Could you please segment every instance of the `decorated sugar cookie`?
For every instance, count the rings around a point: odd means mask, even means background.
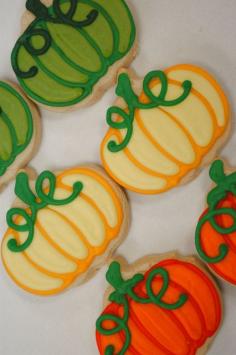
[[[26,165],[33,156],[40,141],[40,126],[39,113],[35,107],[22,93],[17,85],[4,81],[0,81],[0,189],[10,180],[15,176],[18,170]]]
[[[22,87],[28,96],[33,100],[49,109],[65,110],[71,108],[88,105],[98,99],[104,91],[114,82],[118,69],[129,64],[134,58],[136,51],[135,39],[136,35],[134,20],[125,0],[114,0],[110,1],[104,0],[27,0],[26,5],[27,11],[23,19],[23,33],[18,39],[12,52],[12,67]]]
[[[175,255],[145,258],[132,265],[122,273],[120,263],[116,261],[112,262],[106,275],[107,280],[112,287],[109,291],[108,301],[102,314],[96,322],[96,338],[100,355],[110,355],[114,354],[125,355],[137,354],[144,355],[159,355],[180,354],[184,355],[205,354],[209,345],[218,331],[222,317],[222,307],[219,292],[214,282],[196,262],[195,258],[180,258]]]
[[[119,74],[116,93],[119,98],[113,107],[107,111],[107,122],[110,127],[101,145],[101,158],[106,171],[121,185],[132,191],[145,194],[155,194],[164,192],[193,178],[199,168],[211,160],[226,139],[229,131],[229,108],[227,100],[221,88],[214,78],[204,70],[192,65],[177,65],[164,71],[153,71],[147,74],[143,80],[135,78],[133,74],[128,72],[123,72]]]
[[[210,171],[210,177],[216,186],[211,190],[207,197],[207,208],[201,217],[197,225],[195,238],[196,248],[203,261],[206,262],[210,269],[223,279],[236,286],[236,171],[228,174],[224,171],[223,161],[217,160],[212,163]]]
[[[15,192],[18,198],[17,204],[7,212],[8,229],[3,239],[2,246],[2,259],[9,276],[23,289],[36,295],[50,295],[59,293],[75,283],[80,283],[98,269],[111,253],[119,244],[126,235],[129,221],[129,211],[127,201],[123,193],[106,175],[99,167],[83,166],[63,171],[56,175],[49,171],[45,171],[40,174],[34,184],[35,190],[27,175],[23,172],[19,173],[16,179]]]

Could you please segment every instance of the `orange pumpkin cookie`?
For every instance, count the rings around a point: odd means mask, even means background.
[[[232,172],[227,175],[224,170],[223,160],[215,160],[210,169],[210,177],[216,185],[209,193],[207,197],[207,203],[208,207],[201,217],[197,225],[195,239],[196,248],[199,254],[202,259],[214,273],[230,283],[236,286],[236,172]]]
[[[126,72],[119,73],[116,95],[121,98],[107,111],[107,122],[110,127],[101,145],[101,158],[106,171],[120,184],[130,190],[145,194],[154,194],[164,192],[191,179],[199,168],[212,160],[217,151],[223,144],[227,137],[229,130],[229,107],[228,102],[222,89],[213,77],[204,70],[192,65],[177,65],[164,71],[153,71],[147,74],[143,81]]]
[[[9,227],[2,241],[2,257],[3,263],[10,277],[23,289],[37,295],[50,295],[59,293],[73,284],[82,282],[103,264],[112,251],[116,248],[127,233],[129,220],[129,209],[125,194],[107,176],[102,170],[94,166],[82,166],[66,170],[55,175],[49,171],[42,172],[38,177],[33,188],[28,176],[23,172],[19,173],[16,179],[15,192],[18,198],[17,203],[7,212],[7,222]]]
[[[217,332],[221,323],[222,315],[222,307],[219,292],[214,282],[207,274],[193,257],[183,258],[174,254],[161,256],[144,258],[131,266],[122,275],[120,263],[116,261],[112,262],[106,275],[107,280],[111,285],[113,289],[109,289],[109,302],[96,323],[96,338],[100,355],[110,355],[114,354],[125,355],[162,355],[179,354],[184,355],[205,354],[207,349]]]

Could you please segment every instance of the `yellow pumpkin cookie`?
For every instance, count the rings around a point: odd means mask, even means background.
[[[213,77],[204,70],[193,65],[184,64],[171,67],[164,71],[153,71],[147,74],[143,80],[137,78],[130,72],[120,72],[116,93],[121,98],[107,111],[107,122],[110,127],[101,145],[101,158],[106,171],[121,185],[132,191],[145,194],[155,194],[164,192],[193,178],[199,168],[212,160],[218,150],[224,143],[229,132],[229,105],[223,90]]]
[[[12,208],[7,212],[7,222],[9,227],[2,241],[2,257],[3,263],[10,277],[23,289],[37,295],[49,295],[56,294],[64,290],[76,282],[81,283],[93,272],[99,268],[126,235],[129,222],[129,210],[127,200],[124,194],[116,184],[109,179],[102,169],[94,166],[82,166],[66,170],[55,175],[49,171],[42,172],[34,183],[34,187],[27,174],[21,171],[17,176],[15,190],[18,199]]]

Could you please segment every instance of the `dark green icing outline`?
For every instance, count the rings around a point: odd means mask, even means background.
[[[113,20],[102,6],[92,0],[69,0],[71,6],[66,15],[61,11],[59,6],[60,0],[54,0],[52,6],[48,8],[38,0],[27,0],[26,6],[29,11],[37,14],[36,18],[19,38],[16,43],[11,55],[11,63],[19,82],[27,94],[33,99],[45,105],[55,107],[62,107],[75,105],[90,95],[95,85],[107,72],[110,66],[125,56],[130,50],[135,40],[136,34],[136,30],[133,18],[125,0],[120,0],[126,9],[130,22],[131,31],[130,40],[128,47],[124,53],[119,52],[118,48],[119,44],[119,32]],[[97,53],[101,62],[101,69],[95,73],[84,69],[68,58],[64,52],[58,47],[52,41],[46,25],[46,21],[57,23],[63,23],[80,29],[80,33],[88,40],[90,44]],[[18,52],[22,44],[31,55],[37,65],[51,78],[57,82],[67,87],[73,88],[80,88],[84,90],[80,97],[66,102],[52,102],[43,98],[31,91],[22,79],[37,75],[38,68],[35,66],[31,67],[27,73],[20,73],[17,61]],[[46,52],[51,45],[53,45],[57,53],[62,56],[65,61],[75,69],[80,70],[81,73],[85,73],[92,74],[90,79],[85,83],[71,83],[59,77],[44,66],[40,61],[39,57]],[[107,58],[103,56],[99,47],[88,33],[84,32],[82,28],[95,21],[99,11],[104,17],[110,26],[113,36],[113,51],[110,57]],[[93,10],[92,22],[85,24],[86,20],[78,23],[72,19],[75,9],[75,2],[77,6],[78,1],[82,3],[88,3],[97,10]],[[30,43],[30,38],[35,35],[40,35],[44,40],[44,46],[40,49],[35,49]],[[37,29],[33,29],[36,25],[40,25],[44,28]],[[58,17],[54,18],[53,8]],[[87,21],[91,14],[87,16]]]
[[[201,258],[206,262],[210,264],[218,263],[224,259],[228,255],[229,248],[227,244],[223,243],[219,246],[219,252],[217,256],[213,257],[208,256],[203,249],[201,245],[201,231],[203,226],[206,222],[210,222],[211,226],[220,234],[225,235],[236,231],[236,211],[232,208],[218,208],[218,204],[225,198],[226,198],[228,193],[232,193],[236,197],[236,171],[228,175],[225,174],[223,161],[217,160],[212,163],[209,174],[211,179],[217,186],[211,190],[207,197],[207,201],[208,207],[207,213],[200,219],[197,225],[195,235],[195,245],[198,253]],[[215,217],[220,215],[228,215],[232,217],[233,221],[232,226],[224,228],[217,224]]]
[[[11,136],[13,148],[10,159],[6,161],[0,159],[0,176],[3,176],[10,165],[14,162],[18,155],[20,155],[26,148],[29,144],[32,138],[34,129],[33,124],[33,119],[31,111],[27,103],[24,99],[12,86],[5,82],[0,81],[0,87],[9,92],[19,100],[21,104],[25,111],[28,129],[27,135],[24,144],[18,144],[18,141],[15,129],[10,119],[7,114],[3,110],[0,105],[0,115],[8,126]],[[1,102],[1,97],[0,100]]]
[[[177,105],[183,102],[189,96],[192,86],[192,84],[188,79],[182,83],[183,93],[177,98],[169,101],[165,99],[168,91],[168,79],[166,75],[163,71],[150,71],[145,77],[143,81],[143,91],[147,97],[149,102],[147,103],[142,103],[132,88],[131,81],[127,73],[123,73],[119,75],[116,91],[116,95],[122,98],[126,103],[128,107],[128,113],[119,107],[115,106],[108,108],[106,119],[107,123],[111,128],[121,130],[126,129],[126,135],[122,143],[118,144],[114,141],[110,141],[108,144],[109,151],[114,152],[118,152],[127,147],[132,137],[133,131],[133,126],[135,115],[135,109],[150,109],[160,107],[158,106],[168,107]],[[160,80],[161,88],[159,95],[155,96],[150,89],[150,85],[153,79],[157,79]],[[117,115],[123,120],[119,121],[113,120],[113,115]]]
[[[129,348],[131,343],[131,334],[128,327],[129,313],[129,299],[142,304],[154,304],[164,309],[173,310],[180,308],[184,305],[188,298],[187,294],[181,294],[177,302],[170,304],[166,303],[162,300],[169,286],[169,276],[168,271],[161,267],[154,268],[148,275],[145,285],[147,293],[147,297],[143,298],[139,296],[135,293],[134,289],[140,282],[144,280],[144,274],[136,274],[130,279],[124,280],[121,274],[121,268],[118,262],[114,261],[110,265],[105,277],[109,283],[114,289],[115,291],[110,294],[109,301],[123,306],[124,310],[124,315],[122,319],[113,314],[102,314],[98,319],[96,323],[96,328],[99,333],[106,336],[113,335],[121,331],[123,331],[125,335],[125,341],[121,350],[117,355],[124,355]],[[164,282],[159,293],[155,295],[152,288],[153,281],[156,276],[160,276]],[[103,322],[108,320],[115,322],[116,326],[112,329],[106,329],[102,326]],[[112,344],[105,349],[105,355],[115,355],[115,350]]]
[[[25,204],[29,205],[30,212],[28,213],[24,208],[11,208],[7,213],[6,217],[8,226],[18,232],[29,232],[26,241],[22,244],[18,244],[15,238],[9,240],[7,244],[8,248],[13,252],[22,252],[28,248],[34,239],[34,227],[36,220],[38,211],[49,205],[59,206],[68,204],[75,200],[79,195],[83,187],[82,182],[75,182],[73,185],[73,191],[71,195],[64,199],[58,200],[53,197],[56,189],[56,177],[51,171],[43,171],[38,177],[35,183],[36,196],[32,191],[29,184],[29,179],[27,174],[23,172],[19,173],[16,178],[15,191],[16,196]],[[24,219],[25,223],[20,225],[15,222],[15,217],[19,217],[20,216]],[[47,182],[48,192],[45,192],[45,184]]]

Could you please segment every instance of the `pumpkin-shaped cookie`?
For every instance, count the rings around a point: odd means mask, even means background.
[[[101,355],[115,354],[128,355],[161,355],[178,354],[185,355],[204,354],[217,331],[221,322],[222,314],[221,302],[218,290],[212,280],[196,263],[196,259],[170,258],[164,259],[157,263],[154,262],[155,258],[153,257],[147,261],[141,261],[142,266],[146,270],[144,274],[140,273],[134,275],[137,265],[132,267],[125,275],[128,279],[122,277],[119,263],[115,261],[111,264],[107,273],[107,280],[114,289],[109,298],[110,303],[106,307],[104,311],[97,321],[96,326],[97,330],[96,335],[98,348]],[[138,267],[140,271],[140,262]]]
[[[201,217],[197,225],[195,241],[196,243],[196,248],[201,258],[215,274],[231,284],[236,285],[236,172],[229,173],[228,176],[224,171],[223,161],[217,160],[213,162],[210,171],[210,177],[216,185],[209,193],[207,199],[208,207]]]
[[[58,293],[67,288],[76,281],[80,283],[101,265],[120,242],[127,232],[129,212],[126,199],[122,192],[99,168],[85,166],[70,169],[60,173],[56,176],[48,171],[41,173],[35,182],[35,191],[30,187],[28,177],[23,171],[17,175],[15,191],[17,196],[28,208],[19,206],[19,200],[16,207],[9,210],[7,214],[7,220],[9,227],[3,239],[2,246],[2,260],[9,275],[22,289],[37,295],[49,295]]]
[[[48,0],[44,1],[36,0],[27,0],[26,7],[31,14],[27,13],[23,20],[24,31],[17,41],[12,53],[12,66],[21,85],[28,96],[39,104],[51,109],[56,108],[61,110],[76,106],[87,105],[99,97],[102,93],[114,80],[118,69],[131,62],[136,52],[135,39],[136,34],[134,22],[129,9],[124,0],[115,0],[111,1],[103,0]]]
[[[4,81],[0,81],[0,188],[12,178],[14,177],[18,169],[26,165],[33,155],[40,140],[40,129],[39,114],[35,107],[22,93],[17,85]]]
[[[107,111],[107,122],[110,127],[101,145],[101,156],[103,164],[108,173],[122,186],[139,193],[150,194],[161,193],[189,180],[194,176],[195,171],[211,159],[225,140],[229,131],[229,109],[227,100],[221,88],[214,78],[202,69],[191,65],[178,65],[163,71],[153,71],[146,75],[143,81],[133,78],[132,74],[124,72],[119,75],[116,93],[120,98],[115,105]]]

